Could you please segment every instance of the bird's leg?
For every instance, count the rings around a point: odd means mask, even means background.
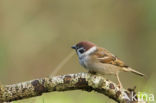
[[[123,87],[119,78],[119,74],[117,72],[116,75],[119,85],[118,83],[120,89],[121,88]]]

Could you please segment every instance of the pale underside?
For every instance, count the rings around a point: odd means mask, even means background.
[[[122,71],[122,67],[115,66],[111,64],[102,63],[98,62],[92,62],[92,59],[91,61],[89,57],[82,58],[85,60],[82,60],[81,58],[80,63],[83,67],[86,67],[84,68],[91,72],[96,72],[97,73],[106,75],[107,74],[112,75],[115,74],[113,75],[117,74],[121,69]]]

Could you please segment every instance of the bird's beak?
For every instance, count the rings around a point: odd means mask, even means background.
[[[75,49],[76,49],[76,46],[74,45],[70,48]]]

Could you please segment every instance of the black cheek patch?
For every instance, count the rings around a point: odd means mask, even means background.
[[[85,50],[84,49],[80,49],[79,51],[81,54],[85,52]]]

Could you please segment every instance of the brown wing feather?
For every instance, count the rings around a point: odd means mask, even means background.
[[[125,65],[124,62],[123,62],[111,53],[107,50],[103,48],[97,48],[96,55],[97,58],[101,58],[99,59],[98,59],[101,63],[105,63],[114,65],[122,67],[129,67]],[[103,58],[103,59],[102,60],[102,58]]]

